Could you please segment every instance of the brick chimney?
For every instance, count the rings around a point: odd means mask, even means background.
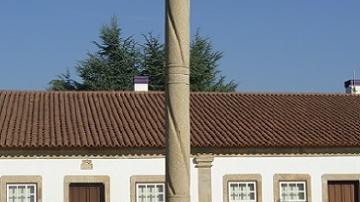
[[[134,91],[148,91],[148,88],[149,80],[148,76],[135,76],[134,79]]]
[[[360,94],[360,80],[352,79],[353,80],[349,80],[344,83],[345,85],[346,93],[351,94]]]

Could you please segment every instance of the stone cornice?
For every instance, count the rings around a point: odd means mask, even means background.
[[[52,149],[4,149],[0,150],[0,159],[18,158],[19,159],[82,159],[86,158],[93,159],[142,159],[165,158],[165,150],[162,148],[129,148],[127,149],[60,149],[56,150]],[[330,156],[360,156],[360,147],[338,147],[336,148],[193,148],[191,158],[198,158],[199,163],[203,163],[200,161],[206,161],[206,157],[255,157],[259,156],[264,157],[275,157],[279,156],[284,157],[307,157]]]

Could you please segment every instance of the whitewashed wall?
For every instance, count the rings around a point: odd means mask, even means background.
[[[110,178],[110,194],[111,202],[126,202],[130,201],[130,177],[133,175],[163,175],[165,172],[165,160],[157,158],[159,159],[92,159],[93,165],[94,165],[93,170],[80,170],[81,159],[28,159],[8,160],[4,159],[0,160],[0,175],[38,175],[42,176],[43,197],[43,202],[63,202],[64,194],[63,195],[64,180],[64,176],[69,175],[108,175]],[[191,185],[191,193],[192,201],[196,201],[197,195],[197,173],[193,165],[191,171],[192,176]]]
[[[94,170],[80,170],[81,159],[0,159],[0,175],[38,175],[42,176],[43,188],[43,202],[63,202],[63,190],[64,176],[69,175],[108,175],[110,178],[110,188],[111,202],[126,202],[130,201],[130,177],[133,175],[160,175],[164,174],[164,158],[158,158],[154,159],[92,159]],[[360,157],[352,156],[344,156],[342,157],[215,157],[212,169],[212,182],[213,202],[221,202],[223,199],[223,176],[227,174],[259,174],[262,176],[263,194],[263,202],[269,202],[273,201],[273,174],[282,173],[311,174],[312,202],[322,202],[322,197],[321,176],[324,174],[343,174],[356,173],[360,174]],[[197,181],[197,170],[191,162],[191,198],[193,202],[197,202],[198,196]]]
[[[349,157],[231,157],[215,158],[212,169],[212,180],[213,202],[219,202],[223,200],[222,186],[223,182],[223,176],[227,174],[260,174],[262,177],[262,188],[263,202],[269,202],[274,201],[273,190],[273,175],[282,173],[305,174],[309,174],[311,177],[311,184],[312,202],[322,202],[322,183],[321,178],[323,174],[351,174],[356,173],[360,174],[360,157],[354,157],[347,156]]]

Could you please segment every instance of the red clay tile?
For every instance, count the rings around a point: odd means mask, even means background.
[[[164,148],[165,134],[164,94],[160,92],[32,92],[0,91],[0,148],[121,148],[143,147],[148,148]],[[191,138],[193,147],[231,147],[246,148],[273,147],[360,147],[360,96],[341,94],[265,94],[243,93],[191,93]]]

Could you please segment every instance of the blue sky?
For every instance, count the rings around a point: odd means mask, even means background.
[[[192,35],[199,28],[203,35],[212,39],[215,49],[225,52],[220,64],[220,69],[227,79],[233,79],[239,84],[238,91],[243,92],[343,92],[343,81],[352,78],[352,71],[357,70],[360,79],[360,0],[354,0],[214,0],[191,0],[191,25]],[[132,36],[141,42],[141,34],[152,32],[163,40],[164,20],[164,0],[110,0],[100,1],[78,0],[74,1],[66,0],[61,1],[35,0],[22,1],[18,0],[0,0],[0,89],[31,90],[45,90],[48,82],[68,69],[74,73],[74,67],[81,59],[85,58],[88,51],[92,52],[96,49],[91,42],[98,39],[99,29],[104,23],[108,23],[113,15],[117,15],[124,36]]]

